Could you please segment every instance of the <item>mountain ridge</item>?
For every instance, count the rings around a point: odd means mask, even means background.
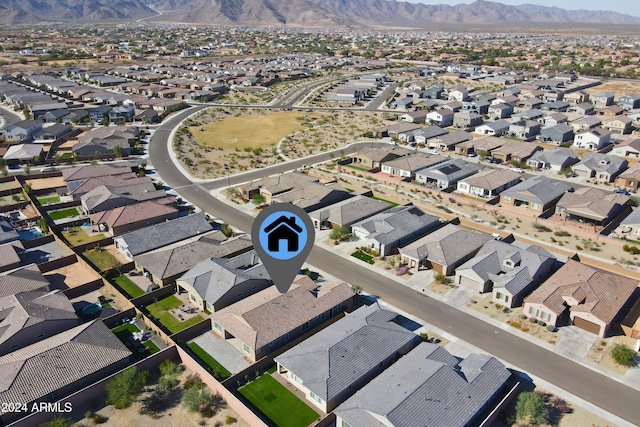
[[[591,23],[612,24],[640,24],[640,18],[615,12],[582,10],[572,10],[528,4],[513,6],[486,0],[478,0],[473,3],[456,5],[413,3],[391,0],[0,0],[1,24],[20,24],[42,22],[129,22],[144,18],[154,22],[181,22],[187,24],[274,26],[297,26],[343,28],[372,28],[384,26],[414,28],[428,28],[429,24],[532,24],[536,23],[577,24]],[[159,16],[155,10],[162,12]]]

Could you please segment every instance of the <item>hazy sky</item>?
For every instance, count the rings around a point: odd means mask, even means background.
[[[561,1],[555,0],[492,0],[500,3],[513,5],[526,4],[533,4],[545,6],[554,6],[565,9],[572,10],[578,9],[595,10],[606,10],[613,11],[635,16],[640,16],[640,1],[636,0],[611,0],[607,1],[597,0],[565,0]],[[415,3],[438,4],[450,4],[471,3],[475,0],[405,0]]]

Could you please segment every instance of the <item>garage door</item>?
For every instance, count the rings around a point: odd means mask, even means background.
[[[477,291],[481,288],[481,284],[477,283],[476,281],[470,278],[461,275],[459,278],[458,284],[459,284],[475,291]]]
[[[573,323],[576,326],[589,332],[591,332],[597,335],[599,335],[600,331],[600,325],[594,323],[584,319],[577,317],[575,317]]]

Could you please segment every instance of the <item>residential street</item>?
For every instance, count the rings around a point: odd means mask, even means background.
[[[506,332],[497,330],[491,325],[438,301],[420,294],[409,288],[391,282],[375,272],[316,246],[308,258],[308,263],[328,272],[349,283],[362,286],[365,291],[381,298],[398,308],[413,314],[458,337],[524,370],[542,378],[602,408],[636,424],[640,423],[640,416],[635,407],[639,396],[636,391],[618,382]],[[174,164],[168,151],[167,139],[171,128],[196,110],[192,108],[180,113],[161,125],[154,135],[150,144],[149,154],[152,162],[164,182],[173,188],[184,198],[210,214],[242,230],[250,230],[253,218],[214,198],[204,186],[192,183]],[[264,175],[264,170],[255,170],[251,178],[247,174],[231,178],[231,186]],[[283,171],[310,161],[306,160],[281,165]]]

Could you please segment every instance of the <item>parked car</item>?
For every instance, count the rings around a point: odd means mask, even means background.
[[[524,173],[524,172],[521,168],[515,167],[509,169],[511,170],[511,171],[519,173]]]
[[[40,172],[44,173],[45,172],[52,172],[56,170],[55,167],[51,166],[47,166],[49,167],[45,167],[41,169],[40,168]]]
[[[615,188],[614,193],[619,194],[626,195],[630,195],[629,191],[628,191],[625,189],[616,189]]]
[[[151,284],[147,287],[146,292],[146,293],[150,293],[160,288],[160,286],[156,284]]]

